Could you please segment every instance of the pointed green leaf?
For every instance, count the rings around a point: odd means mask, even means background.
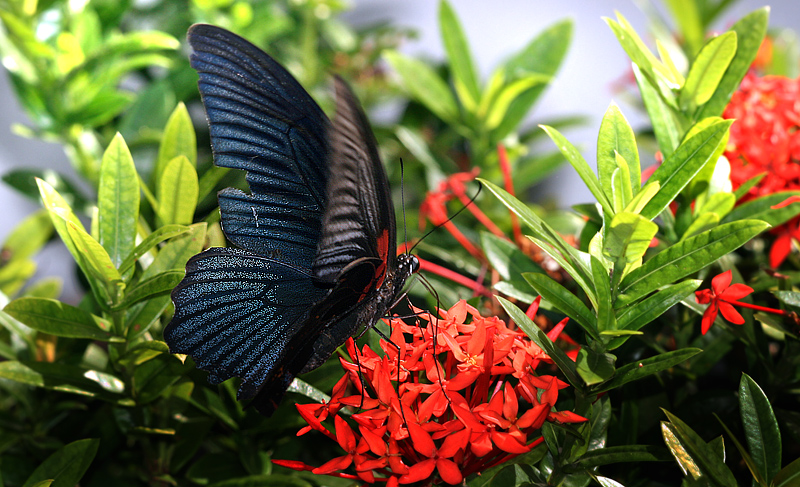
[[[478,80],[473,63],[469,46],[461,25],[451,5],[445,0],[441,0],[439,6],[439,24],[444,45],[454,78],[454,84],[465,105],[476,106],[480,96]]]
[[[732,121],[728,120],[717,120],[704,129],[685,140],[671,156],[654,172],[649,181],[658,181],[661,186],[660,190],[650,201],[641,212],[642,216],[652,220],[662,212],[711,158],[726,136]]]
[[[716,90],[710,99],[703,106],[696,115],[696,121],[707,117],[720,116],[725,108],[755,59],[767,30],[769,13],[769,6],[754,11],[741,19],[732,26],[730,31],[735,32],[737,36],[737,49],[735,55],[717,86]]]
[[[626,308],[620,313],[617,319],[617,325],[619,329],[632,330],[638,330],[652,321],[688,296],[698,288],[702,282],[701,280],[686,280],[679,283],[667,286],[640,302]]]
[[[147,253],[157,245],[162,242],[190,231],[191,227],[183,225],[164,225],[148,235],[125,259],[119,267],[120,273],[124,273],[141,257]]]
[[[590,468],[618,463],[638,462],[649,461],[670,461],[671,459],[668,452],[662,447],[647,445],[622,445],[618,446],[601,448],[595,450],[587,451],[576,463],[585,468]]]
[[[594,172],[580,153],[561,133],[551,127],[545,126],[540,126],[550,137],[568,161],[573,167],[596,199],[601,205],[605,213],[609,215],[613,215],[613,209]]]
[[[121,399],[120,395],[124,390],[124,383],[119,379],[108,374],[84,368],[62,363],[36,362],[22,362],[11,360],[0,363],[0,377],[31,386],[66,392],[83,396],[94,397],[111,402],[130,406],[129,400]]]
[[[623,211],[636,214],[640,214],[642,210],[649,202],[660,190],[660,183],[656,181],[648,181],[630,201]]]
[[[612,103],[607,110],[601,123],[597,144],[597,156],[598,176],[601,186],[609,198],[612,194],[611,187],[611,181],[612,175],[618,166],[617,159],[617,153],[621,156],[627,164],[628,168],[629,182],[628,187],[638,190],[641,185],[641,177],[639,156],[634,134],[632,129],[622,113],[616,105]]]
[[[155,166],[152,174],[156,189],[157,188],[163,173],[171,161],[179,156],[185,156],[192,167],[196,167],[197,161],[197,149],[196,136],[190,116],[184,104],[180,102],[170,116],[164,129]]]
[[[91,464],[97,452],[100,443],[100,439],[83,439],[67,444],[48,457],[43,463],[38,466],[23,485],[23,487],[31,487],[44,481],[52,479],[51,487],[73,487],[79,484],[82,477]]]
[[[664,412],[668,418],[675,434],[688,453],[694,461],[699,466],[702,476],[708,476],[711,481],[716,485],[722,487],[737,485],[736,480],[731,472],[722,460],[718,458],[712,448],[698,435],[681,420],[665,410]]]
[[[663,286],[670,284],[705,267],[724,255],[738,248],[759,233],[769,227],[766,223],[756,220],[743,220],[722,225],[703,233],[687,239],[662,251],[626,276],[621,283],[620,292],[627,295],[624,301],[632,302]]]
[[[798,458],[785,467],[777,474],[773,480],[773,487],[796,487],[800,482],[800,458]]]
[[[526,334],[531,340],[549,356],[562,372],[570,384],[579,389],[583,388],[583,382],[578,375],[575,363],[566,354],[566,353],[556,346],[542,330],[515,305],[501,297],[497,297],[499,302],[514,321]]]
[[[593,292],[590,275],[588,254],[579,251],[566,242],[542,220],[539,216],[523,203],[498,186],[481,178],[477,179],[490,191],[497,196],[500,201],[518,216],[522,222],[532,230],[535,236],[530,238],[550,256],[577,281],[586,292]]]
[[[710,195],[708,198],[704,198],[702,205],[696,205],[695,214],[701,214],[706,212],[710,212],[723,217],[729,213],[733,208],[735,204],[735,196],[729,192],[719,192]],[[775,223],[767,222],[773,225]],[[761,218],[754,218],[764,220]],[[751,218],[749,215],[747,218]]]
[[[52,299],[26,297],[11,301],[3,310],[22,323],[38,331],[61,337],[89,339],[93,340],[118,342],[125,341],[108,333],[112,325],[107,321],[86,311]]]
[[[117,133],[103,155],[100,171],[100,179],[98,193],[99,227],[99,242],[107,251],[114,265],[118,266],[134,247],[139,209],[139,187],[137,174],[131,154],[121,135]]]
[[[592,350],[588,347],[582,347],[578,354],[576,362],[577,372],[587,385],[591,386],[605,381],[612,377],[615,373],[614,364],[616,357],[608,353],[599,353]]]
[[[169,161],[161,175],[158,187],[157,198],[159,202],[158,215],[164,225],[173,224],[180,224],[187,225],[192,223],[199,193],[199,188],[197,174],[195,169],[185,156],[179,156]]]
[[[510,59],[503,68],[507,78],[513,80],[528,73],[537,73],[553,78],[565,57],[572,37],[573,25],[572,20],[566,19],[553,24],[538,35],[524,48]],[[501,123],[494,132],[494,136],[498,139],[505,137],[517,128],[544,91],[546,85],[536,85],[515,98],[509,107]]]
[[[482,248],[492,268],[499,273],[502,278],[506,280],[513,280],[517,278],[521,280],[521,274],[527,272],[533,272],[544,273],[544,271],[525,254],[512,242],[487,232],[481,232],[481,240]]]
[[[79,253],[78,258],[83,261],[88,272],[87,277],[93,277],[98,279],[110,289],[118,282],[122,282],[122,277],[105,249],[84,230],[82,226],[78,226],[71,222],[67,222],[67,229],[70,237]]]
[[[173,290],[184,277],[185,272],[180,270],[174,270],[161,273],[149,279],[144,280],[126,292],[123,302],[119,307],[125,309],[138,302],[147,299],[151,299],[156,296],[168,294]]]
[[[728,213],[722,221],[724,223],[736,221],[744,219],[756,219],[764,221],[773,226],[777,226],[782,224],[794,217],[800,214],[800,201],[794,202],[785,206],[780,205],[793,197],[800,198],[800,191],[784,191],[763,196],[747,202],[738,206]],[[782,206],[773,209],[774,206]]]
[[[440,78],[433,69],[420,61],[401,54],[395,51],[387,51],[383,53],[387,61],[403,80],[403,85],[412,97],[421,103],[443,120],[450,123],[457,123],[459,118],[459,110],[453,95],[445,81]]]
[[[629,382],[640,379],[673,367],[681,363],[695,355],[703,351],[696,348],[685,348],[679,350],[663,353],[653,357],[627,364],[618,368],[613,378],[596,389],[592,389],[594,393],[598,393],[616,389]]]
[[[591,336],[596,339],[599,339],[596,318],[592,312],[585,306],[581,300],[561,285],[545,274],[526,273],[523,276],[531,285],[542,298],[550,302],[554,307],[574,320]]]
[[[612,175],[612,201],[616,213],[623,211],[633,198],[633,188],[631,184],[630,172],[628,164],[620,154],[615,152],[615,158],[617,166]],[[635,188],[638,192],[639,187]]]
[[[690,108],[699,106],[707,102],[712,96],[736,52],[737,46],[736,33],[730,31],[709,40],[700,51],[692,64],[680,93],[679,100],[681,107],[686,110]]]
[[[32,256],[40,250],[53,234],[53,225],[47,210],[40,210],[28,216],[21,222],[15,226],[4,242],[2,247],[3,257],[6,262],[17,259],[24,259]]]
[[[485,120],[485,125],[489,130],[493,130],[505,120],[508,110],[512,103],[525,93],[538,86],[547,84],[550,80],[549,76],[533,73],[511,82],[504,84],[493,99]]]
[[[637,65],[633,64],[632,69],[643,101],[654,131],[658,144],[658,146],[665,158],[670,157],[680,144],[682,132],[681,126],[673,111],[661,98],[659,94]]]
[[[609,273],[599,259],[592,255],[591,258],[591,264],[593,281],[595,286],[597,306],[595,310],[597,327],[599,331],[613,330],[616,329],[616,320],[613,312],[613,308],[611,296],[611,285]]]
[[[780,430],[769,400],[756,382],[746,374],[743,374],[740,383],[739,391],[740,413],[745,432],[748,448],[755,464],[767,482],[771,482],[781,469],[781,450],[782,446]]]
[[[681,241],[709,230],[715,227],[719,224],[720,218],[716,213],[703,213],[693,220],[681,237]]]
[[[165,271],[172,270],[178,270],[183,271],[189,258],[201,252],[206,238],[206,229],[207,225],[204,223],[198,223],[190,226],[188,231],[185,235],[172,239],[161,249],[156,257],[143,273],[141,279],[144,280],[149,279]]]
[[[66,222],[70,222],[82,226],[79,220],[65,200],[61,196],[51,185],[40,179],[36,180],[45,209],[49,212],[54,227],[71,254],[77,259],[79,254],[69,235]]]
[[[604,237],[603,254],[613,262],[620,262],[624,265],[637,262],[643,257],[658,230],[658,226],[651,221],[633,213],[622,212],[614,215]]]
[[[734,445],[741,455],[744,462],[750,471],[755,485],[765,486],[770,484],[764,480],[763,474],[756,465],[752,457],[747,450],[744,445],[741,444],[733,433],[715,412],[714,415],[723,428],[725,432],[732,441]],[[720,457],[724,459],[725,453],[724,448],[724,444],[722,444],[723,437],[721,436],[717,438],[720,440],[721,448],[720,446],[721,453]]]

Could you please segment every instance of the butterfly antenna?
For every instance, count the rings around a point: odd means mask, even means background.
[[[400,158],[400,163],[401,179],[400,183],[401,189],[401,199],[403,222],[403,241],[406,242],[408,241],[407,223],[405,207],[405,199],[404,176],[404,164],[402,158]],[[406,254],[410,254],[410,249],[406,246]]]
[[[410,253],[419,243],[441,227],[453,220],[461,213],[467,209],[471,205],[472,205],[477,198],[480,194],[483,188],[483,184],[479,181],[475,181],[478,185],[478,189],[476,193],[469,199],[468,203],[463,206],[445,221],[435,226],[427,232],[409,249],[407,249],[407,253]],[[405,224],[405,217],[404,219],[404,226]]]

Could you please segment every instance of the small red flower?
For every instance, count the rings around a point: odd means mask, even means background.
[[[718,312],[728,321],[734,324],[744,324],[744,319],[738,311],[734,308],[734,304],[738,305],[742,304],[738,300],[752,293],[754,289],[741,283],[730,285],[732,278],[732,272],[729,270],[712,279],[712,284],[711,289],[696,291],[696,302],[699,304],[710,304],[703,315],[701,331],[703,335],[709,330],[717,316]]]

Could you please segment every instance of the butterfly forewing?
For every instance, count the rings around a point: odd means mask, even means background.
[[[325,190],[328,171],[325,155],[327,151],[327,118],[317,104],[285,69],[255,46],[228,31],[207,25],[194,25],[189,32],[188,39],[193,51],[191,63],[200,76],[199,87],[209,122],[215,165],[246,170],[251,195],[229,188],[219,194],[223,225],[227,238],[239,247],[267,256],[274,255],[299,266],[308,267],[315,254],[320,233],[321,217],[325,207]]]
[[[336,112],[329,139],[331,176],[328,182],[327,193],[329,200],[323,219],[322,232],[313,268],[315,277],[321,281],[332,282],[341,276],[343,268],[363,258],[375,259],[379,275],[373,283],[375,288],[380,285],[387,266],[392,264],[396,250],[394,209],[385,172],[379,156],[376,142],[366,117],[352,92],[345,82],[337,77],[335,81],[336,91]]]

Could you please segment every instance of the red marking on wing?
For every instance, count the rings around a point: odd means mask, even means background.
[[[377,239],[378,252],[381,259],[381,264],[375,269],[375,278],[376,280],[375,289],[380,288],[382,285],[386,276],[389,247],[389,240],[388,229],[385,229]]]

